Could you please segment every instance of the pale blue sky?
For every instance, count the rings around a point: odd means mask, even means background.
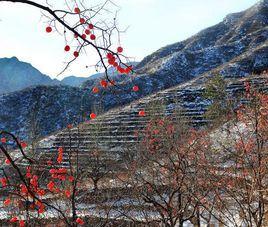
[[[219,22],[228,14],[244,10],[255,4],[259,0],[114,0],[114,2],[121,6],[118,18],[121,29],[130,26],[126,33],[122,35],[122,44],[128,56],[134,57],[137,61],[156,50],[166,45],[183,40],[203,29]],[[0,57],[6,57],[17,56],[19,59],[30,63],[44,73],[53,77],[60,72],[64,65],[65,58],[65,54],[62,47],[63,43],[62,37],[54,34],[48,37],[44,32],[44,23],[40,18],[40,13],[37,9],[22,5],[0,3],[0,28],[1,32],[0,39]],[[90,56],[84,56],[74,65],[61,76],[73,75],[80,76],[87,76],[94,72],[93,69],[86,69],[84,67]],[[91,60],[92,64],[96,60],[93,56]],[[51,0],[51,2],[60,0]]]

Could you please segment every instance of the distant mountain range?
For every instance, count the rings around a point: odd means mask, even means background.
[[[13,132],[23,137],[27,136],[31,119],[37,119],[40,131],[40,135],[43,136],[65,127],[67,123],[78,122],[83,120],[82,116],[86,116],[92,111],[106,111],[112,108],[124,105],[148,95],[176,85],[194,80],[204,85],[205,78],[218,74],[228,77],[242,78],[254,73],[257,74],[268,69],[268,0],[263,0],[250,8],[242,12],[229,15],[220,23],[204,30],[184,41],[173,44],[162,48],[143,59],[135,68],[135,74],[130,76],[122,75],[114,76],[117,82],[117,86],[110,89],[101,89],[100,94],[92,94],[91,89],[98,83],[98,79],[90,79],[83,82],[82,86],[74,88],[67,86],[59,86],[58,82],[50,82],[49,86],[45,86],[33,87],[12,93],[0,96],[0,127]],[[135,84],[140,87],[140,92],[133,92],[131,87]],[[38,113],[35,117],[31,117],[34,112]]]
[[[79,87],[81,85],[87,80],[91,77],[79,77],[73,76],[69,76],[64,78],[59,82],[63,85],[66,85],[75,87]]]
[[[85,81],[99,78],[103,76],[103,73],[99,73],[92,75],[88,77],[82,77],[70,76],[66,77],[62,80],[52,79],[48,76],[43,74],[38,70],[28,63],[20,61],[17,57],[13,57],[11,58],[0,58],[0,94],[12,92],[21,90],[25,88],[41,85],[66,85],[74,87],[78,87],[82,85]],[[111,74],[112,75],[116,74],[110,70]],[[135,65],[138,64],[134,62],[131,64]]]
[[[27,87],[41,84],[46,85],[55,85],[59,84],[59,80],[53,80],[48,76],[43,74],[38,70],[31,65],[31,64],[19,61],[16,57],[11,57],[13,58],[4,58],[0,59],[0,81],[1,79],[0,88],[0,93],[6,93],[23,89],[23,88]]]

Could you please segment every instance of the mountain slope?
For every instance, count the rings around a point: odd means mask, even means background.
[[[113,155],[117,154],[122,155],[126,151],[134,150],[139,140],[138,131],[142,137],[143,130],[146,125],[152,118],[166,116],[170,117],[174,114],[184,117],[194,125],[202,125],[208,123],[208,119],[203,116],[210,102],[203,97],[202,94],[205,85],[205,81],[196,83],[197,78],[174,87],[161,91],[136,101],[124,107],[115,109],[107,112],[95,119],[89,122],[84,122],[79,125],[79,130],[77,126],[69,130],[63,130],[52,135],[40,141],[40,147],[45,154],[44,156],[51,155],[51,151],[57,152],[58,146],[64,146],[66,150],[69,146],[74,147],[79,147],[80,154],[92,151],[91,147],[96,145],[96,140],[100,149],[107,152],[111,152]],[[245,90],[244,84],[246,80],[253,86],[267,93],[268,91],[268,74],[257,75],[253,75],[246,78],[226,78],[227,86],[226,90],[231,98],[241,95]],[[143,109],[145,112],[145,117],[140,117],[138,113]],[[98,128],[94,131],[94,126]],[[73,138],[71,143],[69,138]]]
[[[171,74],[182,73],[179,71],[187,72],[187,76],[192,77],[209,70],[222,63],[228,62],[231,59],[250,49],[254,48],[266,41],[268,36],[268,32],[267,28],[268,22],[268,1],[264,0],[245,11],[238,13],[228,15],[221,23],[206,29],[200,32],[196,35],[182,42],[176,43],[160,49],[154,53],[146,57],[137,67],[137,72],[140,74]],[[185,76],[184,72],[181,76]]]
[[[39,86],[28,88],[23,90],[0,96],[0,128],[13,132],[22,137],[25,138],[35,126],[36,133],[40,136],[43,136],[62,128],[71,122],[75,122],[79,118],[81,91],[79,88],[64,86]]]

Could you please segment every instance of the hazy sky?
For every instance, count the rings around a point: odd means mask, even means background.
[[[122,43],[127,55],[133,57],[138,61],[147,55],[160,48],[166,45],[183,40],[203,29],[213,25],[221,21],[227,14],[244,10],[256,3],[259,0],[113,0],[116,4],[120,5],[121,9],[118,16],[119,24],[122,29],[129,26],[128,30],[122,37]],[[6,57],[17,56],[20,60],[29,62],[43,73],[53,77],[59,73],[64,66],[66,58],[63,48],[64,43],[62,38],[56,34],[46,34],[44,31],[45,26],[44,22],[40,17],[40,10],[20,4],[14,4],[0,3],[0,57]],[[78,76],[87,76],[95,72],[94,70],[85,68],[86,63],[90,57],[90,52],[88,55],[83,57],[61,76],[75,75]],[[50,2],[59,2],[64,0],[50,0]],[[92,0],[84,0],[85,3]],[[37,3],[43,0],[36,0]]]

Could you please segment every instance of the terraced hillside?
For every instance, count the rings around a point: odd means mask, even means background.
[[[37,152],[40,156],[40,161],[54,160],[56,164],[56,160],[59,146],[64,148],[64,159],[61,166],[69,166],[70,156],[75,158],[78,153],[79,161],[79,167],[84,171],[94,165],[94,160],[92,160],[92,156],[97,149],[102,151],[101,157],[102,163],[109,163],[115,175],[111,176],[107,175],[100,182],[98,192],[91,191],[87,189],[83,189],[80,193],[87,193],[89,198],[84,198],[82,203],[78,206],[78,212],[84,213],[96,218],[104,217],[106,214],[110,219],[119,220],[132,220],[141,221],[147,218],[156,220],[158,215],[154,208],[138,198],[131,194],[131,186],[127,187],[122,182],[121,177],[124,178],[125,167],[124,163],[125,153],[130,150],[134,150],[142,137],[142,132],[149,120],[155,117],[170,115],[178,110],[183,110],[176,112],[196,126],[201,126],[208,123],[208,119],[204,118],[204,114],[210,102],[204,99],[202,95],[208,77],[200,77],[178,86],[151,95],[124,107],[115,109],[99,116],[94,120],[82,123],[75,127],[63,130],[40,141]],[[263,74],[258,76],[252,76],[243,79],[231,78],[226,79],[228,83],[227,90],[231,97],[236,97],[240,92],[244,91],[244,85],[245,81],[249,81],[251,85],[257,87],[263,91],[268,92],[268,74]],[[141,109],[145,111],[146,115],[142,117],[137,114]],[[89,182],[86,187],[91,188],[92,186]],[[209,223],[218,223],[215,219]],[[193,226],[189,222],[186,226]]]
[[[204,114],[210,102],[204,99],[202,94],[204,89],[204,80],[208,78],[202,77],[167,90],[162,91],[134,102],[127,106],[109,111],[93,120],[81,124],[71,129],[66,129],[42,140],[37,151],[45,156],[54,157],[58,147],[65,147],[66,150],[71,149],[79,150],[80,154],[86,156],[95,147],[106,152],[109,156],[120,157],[124,150],[136,146],[142,132],[148,121],[154,117],[167,116],[177,111],[179,115],[184,116],[194,124],[199,126],[208,123],[208,119],[204,118]],[[240,92],[244,90],[244,81],[248,80],[252,83],[264,90],[268,89],[267,79],[267,75],[254,76],[244,79],[228,78],[228,83],[227,90],[230,95],[234,97]],[[145,116],[138,116],[141,110],[145,110]]]

